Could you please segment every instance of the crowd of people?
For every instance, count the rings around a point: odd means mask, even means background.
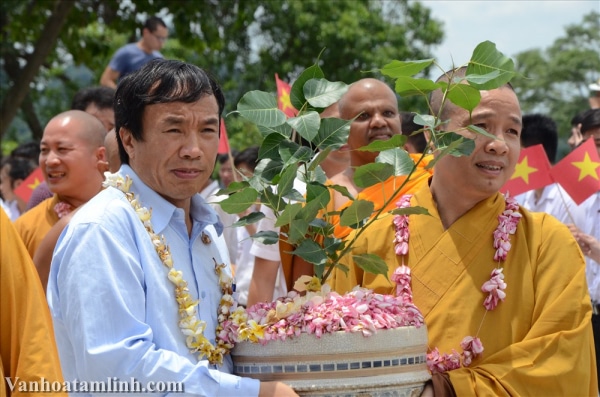
[[[257,203],[241,214],[227,214],[218,203],[228,197],[218,192],[233,182],[252,177],[259,158],[258,145],[217,156],[225,93],[207,71],[185,62],[164,59],[159,52],[169,35],[163,20],[153,16],[144,23],[141,40],[119,49],[102,74],[99,87],[84,88],[74,97],[71,109],[54,116],[46,125],[40,143],[22,144],[0,163],[2,283],[1,322],[10,325],[0,336],[3,378],[39,381],[130,379],[184,383],[186,394],[208,396],[296,396],[286,383],[260,381],[233,375],[229,344],[221,337],[222,311],[232,304],[224,298],[234,288],[243,307],[285,296],[300,275],[312,275],[312,266],[289,253],[288,247],[262,244],[249,238],[258,231],[278,231],[273,212]],[[511,198],[499,192],[514,171],[521,148],[542,144],[551,163],[556,161],[559,133],[551,116],[523,113],[511,84],[481,92],[481,102],[471,113],[445,101],[437,90],[429,97],[433,112],[448,122],[443,127],[475,140],[475,148],[470,156],[439,158],[433,169],[426,165],[440,154],[426,132],[420,134],[409,109],[399,109],[395,92],[382,81],[370,77],[352,83],[342,98],[320,115],[352,120],[347,145],[332,153],[322,167],[330,183],[345,187],[353,197],[369,200],[380,210],[393,188],[405,182],[405,176],[395,176],[374,188],[361,188],[353,181],[354,168],[374,162],[378,153],[357,151],[359,147],[400,134],[408,136],[404,148],[419,167],[388,208],[424,206],[431,216],[396,216],[377,219],[342,260],[349,272],[335,271],[330,286],[342,295],[358,285],[383,293],[393,293],[397,269],[410,268],[414,301],[423,314],[437,367],[421,396],[514,395],[598,396],[600,329],[600,190],[578,206],[557,183]],[[591,107],[574,116],[568,144],[574,149],[591,138],[600,154],[600,107],[590,100]],[[388,275],[372,275],[353,262],[352,254],[374,253],[388,264]],[[39,166],[44,180],[27,202],[13,192]],[[350,204],[348,195],[333,193],[328,211],[340,211]],[[232,225],[255,210],[267,215],[257,224]],[[331,219],[337,238],[352,238],[356,231],[341,227],[335,217]],[[489,137],[464,131],[471,123],[489,132]],[[294,181],[299,193],[307,191],[300,181]],[[456,69],[453,76],[464,77],[465,69]],[[185,315],[196,305],[197,314]]]

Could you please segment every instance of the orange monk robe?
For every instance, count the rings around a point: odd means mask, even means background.
[[[54,207],[60,201],[56,193],[53,197],[45,200],[19,217],[14,223],[15,227],[32,259],[41,242],[53,225],[57,223],[59,219],[58,214],[54,211]]]
[[[33,263],[7,215],[0,208],[0,325],[0,348],[1,362],[0,371],[2,379],[1,395],[10,395],[10,387],[5,377],[9,377],[14,386],[13,395],[20,394],[18,390],[24,386],[23,382],[36,382],[41,391],[42,378],[51,385],[56,381],[62,384],[63,380],[49,311],[43,290]],[[52,393],[52,395],[67,395],[60,393]],[[47,395],[42,393],[35,393],[39,395]]]
[[[417,191],[424,183],[425,185],[433,172],[433,168],[427,169],[428,164],[433,160],[433,155],[428,155],[424,156],[420,154],[409,154],[416,166],[415,170],[407,182],[407,175],[393,176],[389,178],[384,182],[366,188],[357,194],[355,200],[366,200],[374,203],[374,211],[378,211],[383,207],[382,215],[396,208],[396,203],[403,195]],[[326,209],[320,213],[320,217],[326,217],[327,221],[335,226],[334,233],[335,237],[342,239],[349,235],[354,230],[350,227],[340,225],[340,216],[336,214],[324,216],[335,211],[340,211],[352,204],[351,200],[338,209],[334,208],[333,192],[331,192],[331,198]],[[280,250],[282,266],[288,287],[288,291],[292,289],[294,282],[292,274],[295,260],[293,255],[288,253],[294,249],[292,245],[280,240]]]
[[[389,178],[384,182],[366,188],[357,194],[355,200],[366,200],[374,203],[374,210],[377,211],[384,207],[382,214],[396,208],[396,202],[405,194],[411,193],[419,189],[421,185],[425,184],[433,172],[433,168],[425,169],[432,159],[433,161],[433,156],[429,155],[422,158],[422,154],[409,154],[412,160],[418,165],[408,181],[406,180],[408,175],[394,176]],[[344,238],[350,234],[354,229],[346,226],[339,225],[339,215],[328,216],[328,221],[336,227],[334,233],[337,238]],[[334,203],[332,198],[326,211],[331,212],[336,211],[333,207]],[[341,211],[351,205],[353,201],[349,201],[340,208],[337,211]],[[401,188],[394,196],[394,194],[401,186]]]
[[[412,270],[412,287],[415,304],[423,313],[428,330],[430,350],[438,346],[440,353],[451,353],[453,348],[461,352],[460,343],[465,336],[479,336],[485,349],[482,356],[475,358],[470,366],[447,372],[458,396],[597,396],[597,386],[591,316],[590,298],[586,286],[584,260],[576,242],[567,228],[550,215],[519,209],[523,216],[511,241],[512,247],[503,265],[507,297],[495,310],[485,313],[481,288],[495,266],[492,234],[498,224],[498,215],[504,210],[505,204],[502,194],[497,194],[479,203],[445,231],[427,184],[414,195],[410,204],[427,208],[431,216],[413,214],[409,218],[409,251],[405,262]],[[370,253],[381,257],[389,265],[389,277],[402,261],[394,252],[392,217],[376,222],[359,237],[352,254]],[[333,288],[342,294],[358,284],[381,293],[391,293],[394,288],[384,277],[365,273],[351,263],[351,254],[344,261],[350,268],[348,277],[337,269]]]

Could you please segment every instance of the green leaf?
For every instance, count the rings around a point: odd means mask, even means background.
[[[238,104],[237,109],[241,116],[259,125],[263,125],[269,127],[274,127],[285,123],[287,117],[282,111],[278,109],[276,97],[273,94],[255,90],[247,93],[241,98]]]
[[[356,168],[354,176],[354,181],[357,186],[363,188],[368,187],[373,185],[384,181],[394,174],[394,168],[391,164],[377,163],[370,163]]]
[[[377,152],[384,150],[396,148],[401,147],[406,143],[407,137],[400,134],[395,134],[397,135],[392,135],[390,139],[386,140],[377,140],[373,141],[369,144],[356,150],[362,151]]]
[[[279,175],[283,168],[283,164],[279,161],[270,159],[264,159],[259,161],[254,171],[254,175],[259,177],[268,182],[272,182],[275,177]]]
[[[305,146],[301,146],[296,144],[292,142],[283,142],[280,149],[280,153],[284,162],[284,168],[301,163],[309,162],[314,156],[314,152],[309,148]],[[296,146],[292,146],[292,144]]]
[[[306,203],[298,215],[298,216],[305,220],[309,222],[313,220],[317,215],[319,211],[325,208],[329,202],[331,198],[329,190],[325,187],[319,184],[313,183],[309,183],[307,187]]]
[[[246,189],[233,194],[226,199],[220,202],[221,208],[226,212],[230,214],[236,214],[246,210],[252,205],[255,204],[258,196],[258,192],[253,189]]]
[[[452,155],[456,157],[467,156],[471,154],[475,147],[475,143],[473,139],[469,139],[453,132],[444,132],[438,136],[436,143],[436,147],[441,151],[441,155],[437,157],[439,158],[445,155]]]
[[[424,59],[426,60],[410,61],[401,61],[395,60],[387,64],[381,69],[381,73],[385,75],[395,79],[399,77],[409,77],[414,75],[418,73],[432,64],[434,60],[432,59]]]
[[[329,185],[328,187],[338,192],[349,199],[350,200],[354,200],[354,198],[353,196],[345,186],[339,185]]]
[[[361,254],[352,256],[354,263],[366,272],[376,275],[383,274],[389,281],[388,274],[388,267],[384,260],[380,257],[376,255],[372,254]]]
[[[413,121],[416,124],[426,127],[430,130],[434,130],[437,126],[436,121],[436,117],[435,117],[431,115],[427,115],[415,114]]]
[[[474,132],[485,136],[492,139],[498,139],[497,137],[491,134],[485,130],[477,126],[473,125],[468,125],[466,128],[469,130]]]
[[[277,195],[271,188],[267,188],[260,192],[260,199],[261,203],[272,209],[276,213],[283,211],[286,206],[286,202],[282,200],[281,196]]]
[[[415,167],[414,162],[406,150],[399,148],[395,148],[393,149],[387,150],[380,152],[376,159],[376,163],[385,163],[394,166],[393,175],[406,175],[410,174]]]
[[[264,139],[260,147],[258,157],[260,159],[267,159],[280,160],[281,158],[279,151],[280,146],[283,141],[287,141],[285,137],[277,133],[271,133]]]
[[[319,151],[316,156],[315,155],[309,163],[308,168],[309,173],[310,172],[316,170],[318,165],[322,163],[329,155],[331,153],[332,149],[331,147],[328,147],[324,149]]]
[[[241,218],[236,222],[231,225],[231,227],[239,227],[244,226],[255,223],[259,221],[264,218],[265,218],[265,215],[261,212],[253,212],[248,215]]]
[[[336,256],[339,251],[343,248],[344,242],[343,240],[338,238],[332,237],[325,237],[324,239],[323,246],[328,256]]]
[[[249,182],[245,181],[234,181],[229,184],[229,186],[223,189],[220,189],[217,193],[217,195],[228,195],[239,191],[245,189],[250,186]]]
[[[282,124],[277,126],[271,127],[262,125],[258,125],[257,127],[260,133],[263,138],[269,135],[269,134],[276,133],[284,136],[289,138],[292,134],[292,129],[288,124],[284,123]]]
[[[303,219],[296,219],[291,223],[289,224],[288,237],[288,242],[293,245],[297,244],[300,241],[305,238],[308,230],[309,225],[307,221]]]
[[[469,75],[465,75],[464,79],[468,81],[470,83],[474,83],[475,85],[480,84],[484,84],[491,80],[500,76],[500,72],[497,70],[495,70],[491,72],[484,75],[477,75],[473,74]]]
[[[425,96],[436,89],[441,88],[439,84],[427,79],[416,79],[414,78],[401,76],[396,79],[395,89],[398,94],[403,97],[418,95]]]
[[[292,190],[297,171],[298,166],[297,164],[293,164],[283,169],[285,170],[283,172],[281,175],[281,178],[278,183],[277,188],[277,194],[281,197],[285,196]]]
[[[292,253],[300,257],[306,261],[315,265],[324,265],[327,261],[327,257],[323,248],[313,241],[308,239],[304,239],[300,244]]]
[[[279,143],[277,148],[279,157],[284,164],[288,162],[300,148],[301,146],[295,142],[287,140],[284,140]]]
[[[285,122],[298,132],[300,136],[309,141],[311,141],[317,136],[319,129],[321,121],[320,117],[318,112],[313,111],[309,111],[304,113],[297,117],[290,118]]]
[[[479,90],[469,85],[465,84],[457,84],[452,86],[447,92],[447,97],[451,102],[460,107],[470,112],[472,112],[479,103],[481,99],[481,94]]]
[[[312,79],[307,81],[303,88],[304,95],[308,103],[312,106],[318,108],[325,108],[339,101],[340,98],[345,94],[348,89],[348,85],[342,82],[331,82],[325,79]]]
[[[304,70],[296,80],[293,85],[291,90],[290,97],[291,102],[294,107],[299,110],[303,107],[306,101],[305,96],[304,98],[303,88],[306,82],[311,79],[317,79],[324,78],[324,74],[320,67],[316,64]]]
[[[296,216],[303,207],[303,203],[293,203],[287,205],[284,210],[281,214],[277,219],[274,226],[279,227],[284,226],[291,223],[296,217]]]
[[[277,232],[271,231],[260,231],[250,237],[254,240],[266,245],[278,244],[279,240],[279,235]]]
[[[478,75],[478,77],[469,82],[472,86],[480,90],[489,90],[501,87],[510,81],[515,74],[514,61],[496,49],[496,45],[488,40],[478,44],[473,53],[467,67],[466,75]],[[492,73],[497,71],[497,74]]]
[[[350,121],[334,118],[323,118],[321,122],[318,133],[311,142],[321,150],[330,149],[338,149],[342,146],[347,143],[350,127],[352,121]]]
[[[364,220],[369,218],[372,214],[374,209],[374,203],[370,201],[366,200],[354,200],[351,205],[344,209],[341,214],[340,219],[340,226],[348,226],[354,228],[358,228],[362,224]]]
[[[397,208],[388,212],[391,214],[396,215],[431,215],[425,207],[417,206],[410,206],[412,207],[401,208]]]

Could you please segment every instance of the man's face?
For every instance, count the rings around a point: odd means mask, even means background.
[[[100,186],[92,182],[99,178],[99,149],[86,140],[82,132],[85,127],[82,121],[67,117],[51,120],[44,131],[43,137],[40,145],[41,151],[39,158],[39,163],[49,188],[53,192],[64,198],[76,200],[70,203],[78,207],[78,200],[85,202],[99,190]]]
[[[453,105],[448,114],[450,121],[444,129],[448,131],[453,131],[470,138],[475,138],[475,148],[470,156],[455,157],[448,154],[440,159],[435,168],[434,177],[434,183],[459,197],[478,202],[497,192],[513,174],[520,152],[520,136],[522,128],[520,106],[515,94],[508,86],[498,89],[481,92],[482,98],[480,103],[474,110],[470,120],[468,112]],[[489,138],[480,134],[476,134],[463,129],[470,124],[475,125],[494,135],[496,139]]]
[[[113,130],[115,123],[115,119],[114,112],[113,108],[99,108],[96,104],[92,103],[85,109],[86,113],[90,114],[100,120],[107,131]]]
[[[596,148],[598,152],[599,157],[600,155],[600,126],[596,126],[586,131],[583,135],[583,140],[592,139],[594,140]]]
[[[219,172],[219,180],[220,178],[222,184],[225,188],[227,187],[233,182],[234,178],[232,164],[229,158],[225,162],[220,165]]]
[[[168,38],[168,29],[162,26],[158,25],[154,32],[150,32],[149,30],[145,29],[148,34],[146,41],[151,49],[154,51],[160,51],[163,47],[165,43]]]
[[[580,130],[581,124],[576,125],[572,126],[571,130],[571,134],[567,141],[571,149],[572,150],[576,148],[581,142],[583,139]]]
[[[397,106],[397,101],[393,92],[382,83],[366,83],[352,88],[344,99],[343,118],[349,119],[359,115],[351,124],[348,140],[348,146],[351,151],[351,162],[354,167],[374,162],[378,153],[368,152],[360,152],[355,150],[377,140],[387,140],[396,134],[401,134],[401,124]]]
[[[145,108],[142,119],[143,133],[143,141],[136,141],[125,128],[120,131],[122,141],[129,156],[130,165],[140,178],[151,188],[175,206],[182,208],[188,206],[192,196],[200,191],[212,174],[217,154],[219,139],[219,119],[218,106],[214,96],[205,95],[197,101],[192,103],[173,102],[150,105]]]

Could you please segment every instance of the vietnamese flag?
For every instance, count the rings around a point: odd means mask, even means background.
[[[593,194],[600,190],[600,159],[595,144],[594,139],[588,139],[574,150],[552,168],[551,173],[552,177],[558,182],[571,197],[576,204],[580,204]]]
[[[546,186],[554,182],[550,174],[551,166],[542,144],[536,145],[521,149],[520,156],[511,179],[499,190],[503,193],[509,193],[513,197],[520,194]]]
[[[230,152],[230,148],[226,129],[225,123],[223,118],[221,118],[220,123],[220,130],[219,139],[218,154],[227,154]]]
[[[291,89],[290,85],[283,81],[279,79],[277,72],[275,75],[275,79],[277,87],[277,96],[278,108],[282,111],[289,117],[295,117],[297,114],[297,110],[293,107],[291,103],[290,96]]]
[[[28,175],[28,176],[18,187],[14,189],[14,193],[20,198],[27,202],[28,202],[33,191],[44,179],[42,171],[40,167],[38,167]]]

